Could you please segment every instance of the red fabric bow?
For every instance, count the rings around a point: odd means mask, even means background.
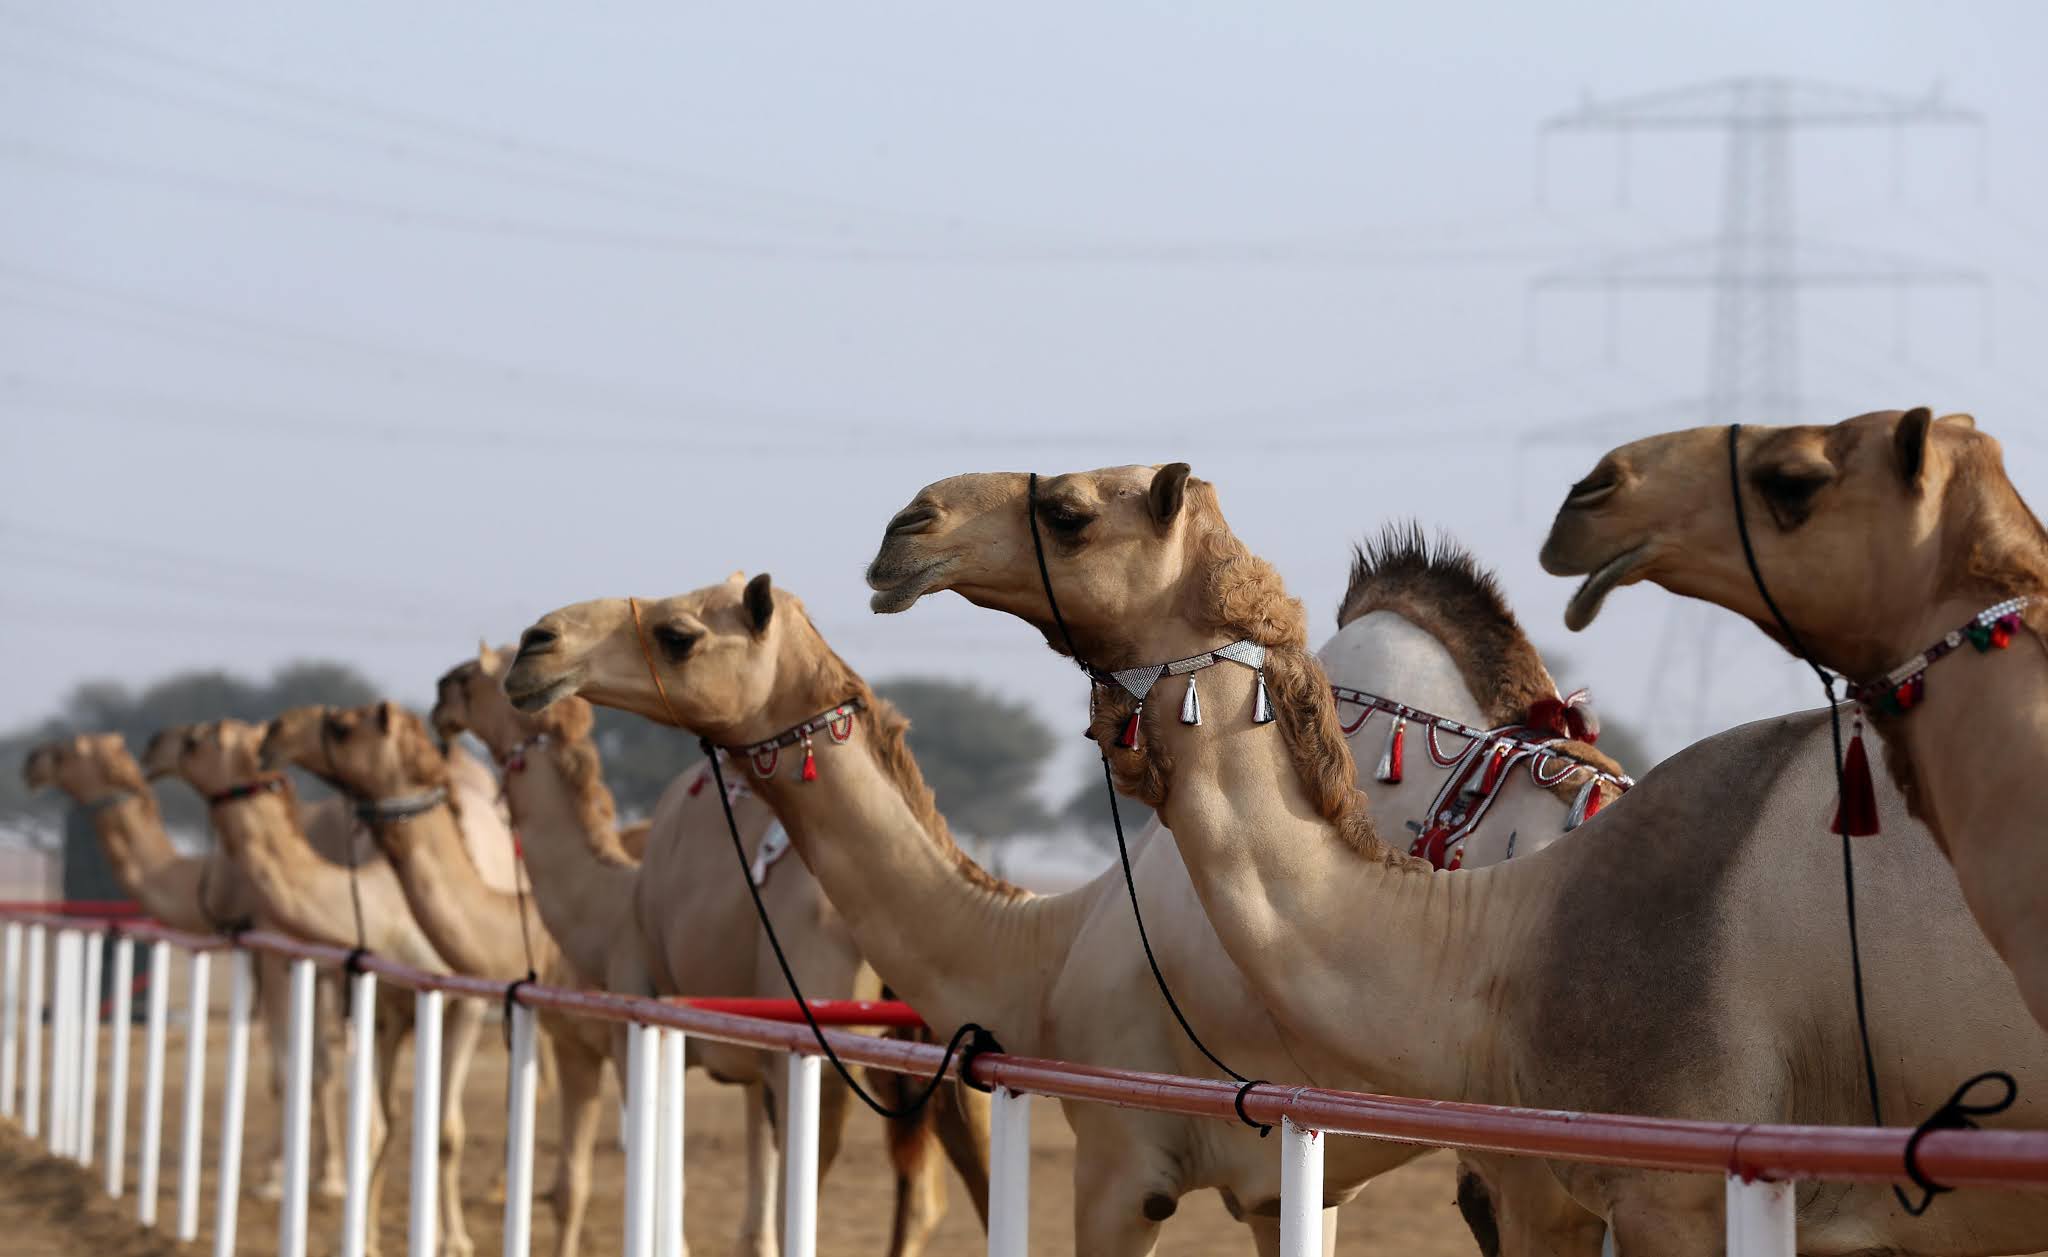
[[[1553,696],[1540,699],[1531,705],[1523,720],[1525,727],[1546,731],[1555,736],[1591,744],[1598,743],[1598,722],[1591,709],[1588,690],[1580,689],[1562,698]]]

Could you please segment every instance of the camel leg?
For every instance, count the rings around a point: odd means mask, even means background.
[[[602,1111],[600,1100],[606,1056],[576,1039],[574,1026],[564,1024],[557,1035],[553,1034],[559,1091],[560,1147],[556,1178],[550,1197],[557,1224],[557,1257],[575,1257],[591,1188],[591,1164]]]
[[[395,1080],[399,1050],[411,1033],[410,1020],[392,1014],[395,1010],[387,1005],[380,1005],[375,1031],[376,1076],[379,1121],[373,1121],[369,1152],[371,1167],[365,1196],[366,1204],[365,1250],[368,1257],[378,1257],[381,1247],[382,1198],[393,1132],[397,1129]]]
[[[285,1091],[288,1075],[288,1037],[289,1001],[274,995],[287,989],[289,959],[273,953],[255,953],[255,1009],[264,1026],[272,1116],[266,1153],[257,1158],[262,1173],[246,1188],[252,1197],[269,1201],[280,1200],[283,1193],[282,1174],[283,1122]]]
[[[485,1007],[480,1000],[461,998],[448,1002],[443,1046],[439,1135],[439,1196],[441,1235],[440,1251],[443,1257],[469,1257],[475,1249],[466,1229],[461,1166],[466,1127],[463,1115],[463,1089],[483,1025]]]
[[[933,1102],[932,1128],[966,1189],[985,1231],[987,1226],[991,1113],[989,1097],[981,1092],[954,1083],[941,1087]]]
[[[1076,1257],[1146,1257],[1156,1247],[1161,1223],[1177,1209],[1179,1195],[1161,1169],[1147,1165],[1146,1149],[1120,1141],[1100,1138],[1077,1141],[1074,1163]]]
[[[773,1095],[763,1081],[744,1084],[741,1094],[745,1120],[746,1176],[746,1201],[734,1250],[738,1257],[779,1257],[778,1194],[780,1159],[774,1132]]]
[[[944,1213],[946,1201],[942,1184],[938,1181],[939,1163],[930,1153],[936,1139],[931,1127],[948,1088],[942,1087],[918,1116],[884,1120],[884,1128],[889,1158],[895,1171],[895,1197],[889,1257],[919,1257]],[[902,1075],[873,1070],[867,1071],[866,1082],[879,1101],[892,1108],[902,1108],[911,1086]]]
[[[341,1014],[341,977],[324,971],[316,980],[312,1095],[314,1116],[317,1123],[321,1159],[315,1191],[322,1197],[339,1200],[346,1196],[346,1152],[344,1144],[345,1070],[337,1067],[346,1054],[345,1038],[346,1024]]]

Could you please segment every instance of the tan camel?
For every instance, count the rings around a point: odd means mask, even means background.
[[[2040,635],[2048,620],[2048,535],[2009,481],[1998,443],[1962,414],[1937,418],[1924,408],[1868,414],[1830,426],[1742,428],[1739,477],[1750,539],[1767,588],[1813,660],[1861,684],[1857,711],[1883,741],[1891,777],[1952,862],[1968,905],[2001,957],[2011,966],[2036,1020],[2048,1027],[2048,937],[2040,915],[2048,858],[2038,831],[2048,753],[2048,669]],[[1562,576],[1592,573],[1568,607],[1567,624],[1583,628],[1616,586],[1642,580],[1731,608],[1788,645],[1756,589],[1737,539],[1726,426],[1659,435],[1613,450],[1570,492],[1542,552],[1545,569]]]
[[[701,769],[685,774],[656,811],[664,826],[646,864],[634,864],[613,827],[614,807],[591,736],[590,704],[571,698],[533,715],[514,709],[500,685],[512,655],[482,647],[477,657],[442,676],[432,718],[444,740],[469,731],[488,747],[505,773],[505,791],[535,878],[541,914],[583,984],[640,993],[785,995],[786,989],[762,942],[735,949],[730,940],[758,936],[750,901],[731,871],[732,858],[720,835],[703,831],[700,800],[716,808]],[[911,1257],[922,1251],[944,1212],[943,1167],[928,1151],[935,1137],[957,1163],[978,1211],[986,1218],[985,1112],[980,1105],[964,1110],[947,1094],[919,1121],[889,1122],[889,1147],[898,1178],[890,1254]],[[780,1112],[785,1073],[761,1053],[691,1038],[691,1064],[748,1089],[749,1205],[742,1215],[741,1252],[774,1247],[775,1174],[770,1112]],[[799,973],[845,982],[862,995],[880,992],[813,879],[795,860],[765,866],[764,898],[784,927],[783,940]],[[836,1077],[826,1078],[823,1096],[821,1174],[834,1160],[850,1099]],[[734,804],[756,853],[773,816],[755,799]],[[658,940],[652,965],[643,920]],[[640,912],[621,915],[620,903],[639,904]]]
[[[217,848],[202,856],[182,856],[170,843],[155,796],[119,734],[102,733],[46,743],[31,752],[24,772],[31,789],[56,784],[88,811],[118,881],[149,917],[163,924],[196,933],[210,933],[232,923],[262,923],[253,888]],[[320,1155],[317,1192],[338,1197],[346,1188],[341,1133],[340,1073],[332,1068],[331,1036],[322,1036],[314,1050],[314,1097]],[[289,970],[282,958],[258,955],[257,1010],[266,1023],[273,1111],[281,1113],[286,1071],[286,1004],[263,995],[284,989]],[[272,1200],[282,1193],[282,1130],[273,1128],[264,1177],[250,1184],[251,1194]],[[315,994],[324,1007],[338,1007],[331,981]]]
[[[759,576],[641,605],[644,639],[625,600],[585,603],[549,614],[527,633],[505,689],[529,709],[575,692],[742,748],[824,712],[858,709],[815,732],[816,781],[802,781],[793,744],[777,770],[750,754],[732,757],[787,825],[795,843],[889,981],[942,1030],[971,1019],[991,1028],[1010,1051],[1136,1068],[1208,1075],[1215,1072],[1175,1027],[1145,968],[1120,876],[1112,871],[1070,894],[1036,898],[988,876],[955,847],[903,742],[904,721],[829,650],[795,599]],[[1088,1254],[1146,1253],[1183,1193],[1215,1186],[1268,1253],[1277,1247],[1278,1166],[1270,1148],[1247,1129],[1099,1106],[1071,1105],[1065,1110],[1077,1136],[1077,1251]],[[1271,1023],[1240,981],[1203,918],[1173,844],[1149,833],[1136,844],[1133,868],[1155,948],[1191,1018],[1236,1067],[1272,1077],[1313,1077],[1313,1067]],[[1331,1149],[1327,1181],[1333,1205],[1417,1150],[1352,1140]],[[1363,620],[1394,601],[1362,588],[1353,616]],[[920,930],[896,928],[906,902],[919,906]],[[1559,831],[1565,804],[1552,799],[1549,828]],[[667,697],[653,685],[650,669],[660,670]]]
[[[449,772],[449,789],[462,818],[461,837],[484,885],[496,891],[513,892],[518,875],[516,846],[497,780],[491,770],[460,746],[451,746],[446,753]],[[280,743],[294,748],[305,747],[306,762],[299,766],[319,776],[318,731],[327,708],[315,704],[286,710],[269,723]],[[369,832],[343,800],[333,800],[352,828],[362,858],[376,856]],[[331,851],[308,826],[308,834],[324,855]],[[328,857],[341,863],[338,853]]]
[[[437,952],[460,973],[510,982],[534,973],[543,984],[585,986],[540,918],[531,888],[521,893],[499,891],[485,884],[465,842],[460,796],[453,788],[454,768],[416,716],[388,701],[353,711],[330,710],[309,728],[304,720],[270,725],[261,748],[261,767],[272,772],[294,763],[352,796],[379,849],[388,857],[416,920]],[[591,1188],[590,1159],[597,1132],[604,1067],[614,1038],[609,1024],[542,1012],[538,1024],[552,1044],[561,1085],[561,1157],[550,1199],[557,1222],[557,1254],[574,1257]]]
[[[1058,636],[1033,552],[1032,519],[1043,529],[1047,570],[1079,652],[1097,668],[1139,669],[1224,651],[1217,664],[1160,678],[1140,720],[1138,747],[1117,745],[1136,704],[1120,681],[1097,688],[1093,734],[1108,747],[1122,787],[1160,808],[1225,947],[1271,1011],[1347,1086],[1442,1098],[1750,1122],[1860,1123],[1868,1119],[1847,976],[1837,852],[1810,837],[1833,792],[1823,722],[1811,714],[1748,725],[1674,756],[1587,826],[1537,854],[1478,871],[1440,872],[1385,846],[1363,807],[1326,679],[1305,649],[1303,615],[1272,570],[1228,532],[1214,490],[1180,464],[1057,475],[1031,487],[1023,474],[971,474],[930,485],[892,523],[869,574],[879,611],[949,588]],[[1995,1061],[2020,1078],[2021,1102],[1997,1124],[2037,1128],[2048,1115],[2048,1042],[2026,1023],[2015,989],[1949,889],[1931,847],[1891,844],[1858,869],[1871,1023],[1890,1112],[1925,1113],[1959,1078]],[[1907,1217],[1884,1187],[1811,1184],[1797,1193],[1802,1252],[2015,1253],[2048,1244],[2048,1199],[1994,1192],[1958,1191],[1922,1218]],[[1723,1186],[1710,1178],[1556,1163],[1550,1171],[1582,1206],[1608,1220],[1621,1253],[1720,1251]],[[1193,676],[1201,684],[1202,724],[1172,718]],[[1907,823],[1895,794],[1878,801],[1891,823]]]
[[[259,752],[263,729],[235,719],[196,726],[177,739],[176,772],[209,800],[213,825],[227,856],[246,873],[261,899],[265,916],[285,932],[316,942],[345,947],[358,945],[349,870],[320,858],[298,825],[295,791],[285,775],[261,771]],[[446,1005],[439,1142],[441,1252],[462,1257],[474,1251],[463,1218],[459,1167],[465,1131],[461,1110],[464,1083],[482,1023],[483,1007],[474,1000],[456,999]],[[452,972],[408,910],[403,891],[389,865],[381,860],[358,868],[354,880],[362,911],[362,944],[380,956],[434,972]],[[377,1016],[376,1070],[383,1124],[377,1135],[368,1195],[370,1218],[379,1214],[395,1106],[396,1057],[414,1022],[414,998],[411,992],[380,982]]]

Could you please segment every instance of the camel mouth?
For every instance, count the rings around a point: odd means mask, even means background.
[[[515,708],[528,715],[538,713],[561,699],[573,695],[580,684],[580,677],[574,672],[551,678],[533,676],[527,660],[523,655],[507,675],[504,682],[504,692]]]
[[[883,560],[879,559],[867,571],[866,579],[874,592],[870,599],[871,611],[880,614],[893,614],[905,611],[937,586],[939,577],[953,565],[953,559],[938,559],[899,573],[885,569]]]
[[[1616,588],[1632,580],[1644,559],[1647,544],[1637,546],[1611,558],[1592,571],[1574,593],[1565,610],[1565,622],[1568,629],[1577,632],[1588,626],[1600,611],[1608,595]]]

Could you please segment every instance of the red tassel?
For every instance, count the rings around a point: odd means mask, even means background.
[[[817,778],[817,772],[814,752],[807,740],[804,748],[805,752],[801,768],[801,781],[806,782],[814,782]]]
[[[1119,747],[1125,749],[1135,749],[1139,746],[1141,706],[1131,713],[1117,741]]]
[[[1601,792],[1597,787],[1588,795],[1583,812],[1583,819],[1589,819],[1598,813],[1603,805]]]
[[[1878,834],[1880,830],[1871,771],[1863,740],[1860,719],[1843,761],[1843,791],[1832,828],[1833,832],[1850,836],[1870,836]]]
[[[1510,747],[1506,743],[1501,743],[1488,753],[1488,759],[1477,793],[1481,795],[1490,795],[1497,785],[1502,774]]]
[[[1388,784],[1398,784],[1403,781],[1404,769],[1405,718],[1397,715],[1393,720],[1388,742],[1376,772],[1376,780]]]

